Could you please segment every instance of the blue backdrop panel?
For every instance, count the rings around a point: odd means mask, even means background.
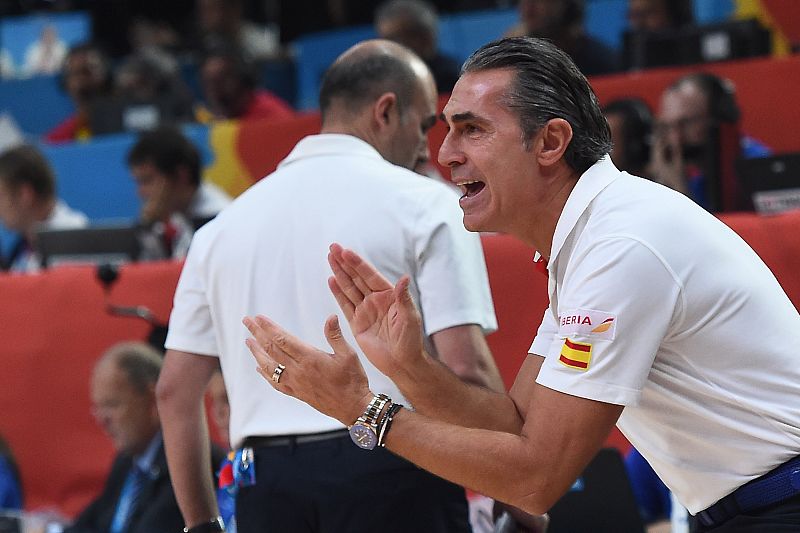
[[[296,107],[301,110],[318,109],[318,93],[321,80],[325,71],[341,53],[357,42],[376,37],[375,31],[372,26],[359,26],[350,28],[306,35],[293,42],[293,54],[296,62],[297,90]]]
[[[59,87],[57,76],[42,76],[25,79],[0,81],[0,112],[6,112],[11,115],[22,131],[28,134],[38,136],[50,130],[73,112],[74,108],[69,98]]]

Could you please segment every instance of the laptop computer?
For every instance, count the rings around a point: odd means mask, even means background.
[[[620,533],[644,533],[645,529],[620,452],[615,448],[603,448],[592,460],[565,495],[560,498],[548,512],[550,519],[547,533]]]
[[[746,194],[750,195],[756,211],[761,214],[775,214],[795,209],[800,209],[800,153],[789,153],[762,158],[740,159],[736,162],[737,174]]]
[[[119,263],[137,261],[141,250],[140,231],[139,226],[129,225],[118,226],[94,226],[86,228],[62,230],[42,230],[37,233],[35,247],[41,259],[41,267],[45,268],[64,263],[87,263],[91,264],[108,263]]]

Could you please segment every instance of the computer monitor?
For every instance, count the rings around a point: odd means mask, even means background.
[[[689,65],[768,55],[771,51],[771,33],[755,19],[724,22],[700,26],[688,26],[678,29],[649,32],[645,31],[627,31],[623,36],[623,60],[625,67],[629,70],[666,66]]]
[[[77,229],[47,230],[42,230],[36,233],[35,247],[41,259],[41,267],[45,268],[60,264],[71,263],[87,263],[91,264],[106,263],[120,263],[136,261],[141,251],[140,228],[134,225],[120,225],[116,226],[95,226]]]
[[[756,211],[762,214],[775,214],[800,208],[800,153],[788,153],[762,158],[739,159],[736,163],[738,176],[746,193],[751,197]]]

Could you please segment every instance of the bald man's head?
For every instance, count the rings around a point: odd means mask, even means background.
[[[413,100],[416,92],[424,88],[432,79],[431,73],[422,60],[406,47],[390,41],[377,39],[362,42],[352,47],[341,55],[326,72],[322,82],[319,99],[323,122],[332,110],[355,114],[371,104],[384,93],[391,92],[396,95],[400,111],[404,112]]]

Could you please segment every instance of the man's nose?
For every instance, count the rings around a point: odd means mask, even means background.
[[[452,136],[452,132],[448,131],[439,149],[437,161],[438,160],[439,164],[445,167],[452,167],[457,165],[463,163],[463,155],[458,151]]]

